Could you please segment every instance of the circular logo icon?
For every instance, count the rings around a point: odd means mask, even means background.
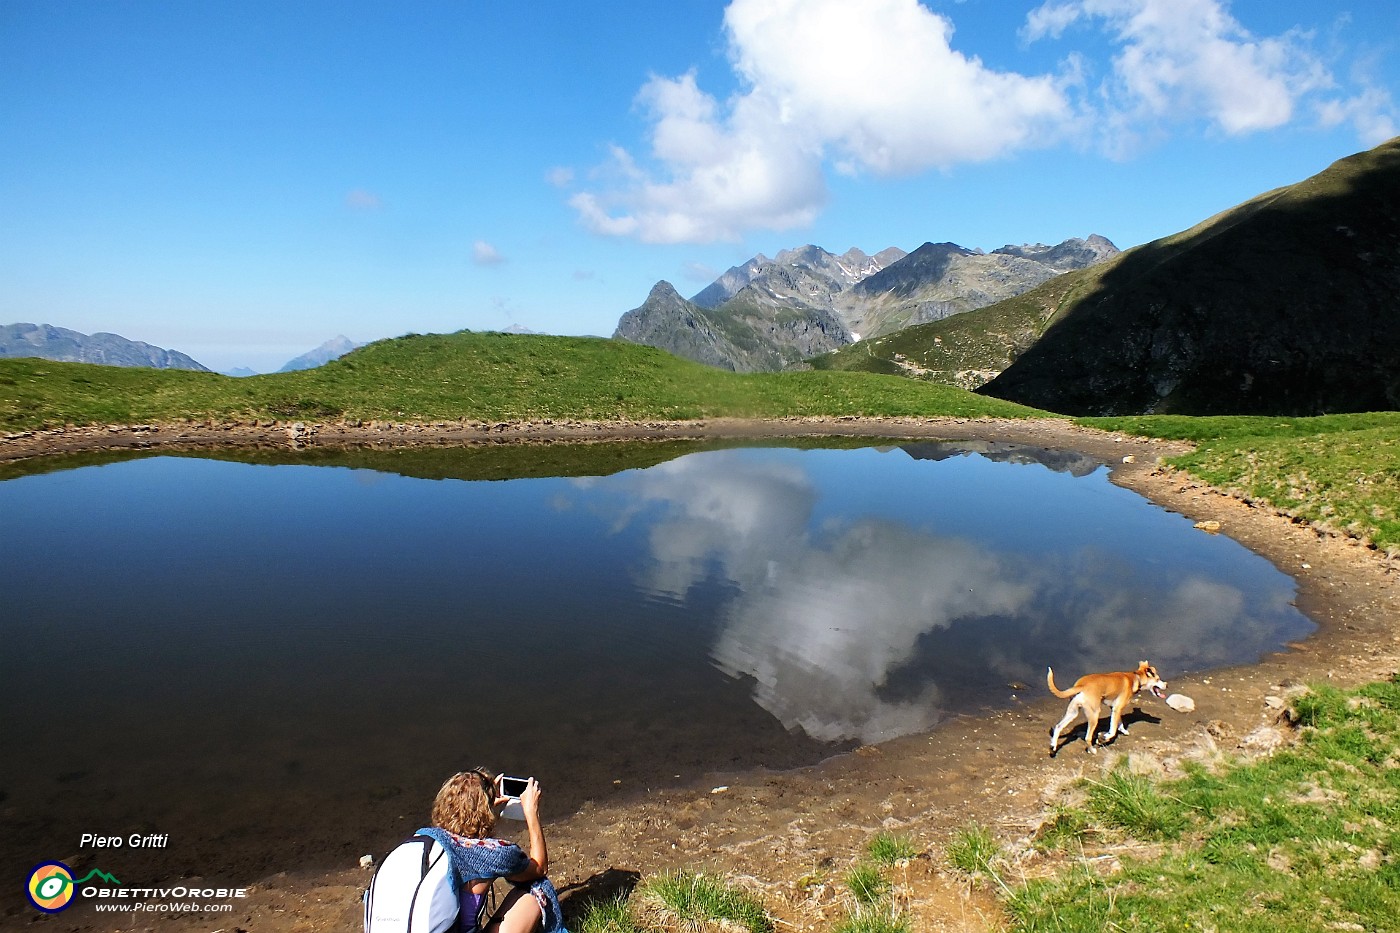
[[[29,877],[26,891],[29,900],[34,907],[46,913],[56,913],[68,907],[74,896],[74,883],[72,873],[68,866],[60,862],[45,862],[35,867]]]

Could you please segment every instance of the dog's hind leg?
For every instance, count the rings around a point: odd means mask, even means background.
[[[1096,753],[1097,749],[1095,744],[1094,737],[1100,714],[1100,706],[1096,703],[1091,704],[1085,703],[1085,713],[1087,724],[1085,739],[1087,751],[1091,753]]]
[[[1058,749],[1060,737],[1063,730],[1077,719],[1082,707],[1082,701],[1077,697],[1070,703],[1065,715],[1056,725],[1052,731],[1050,741],[1050,755],[1054,755]]]

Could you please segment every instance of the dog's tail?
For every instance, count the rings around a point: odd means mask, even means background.
[[[1057,688],[1054,682],[1052,668],[1047,667],[1047,686],[1052,693],[1061,698],[1068,698],[1074,696],[1076,691],[1072,689],[1063,691]]]

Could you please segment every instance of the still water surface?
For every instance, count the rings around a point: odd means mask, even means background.
[[[605,476],[484,481],[422,479],[378,470],[157,456],[0,482],[0,828],[6,861],[68,855],[81,832],[173,834],[157,868],[246,882],[289,861],[342,865],[418,826],[435,786],[451,771],[476,764],[541,776],[553,814],[599,799],[743,768],[796,766],[853,746],[932,728],[944,717],[1039,694],[1047,663],[1067,682],[1088,670],[1121,669],[1149,657],[1166,676],[1255,659],[1314,628],[1292,605],[1294,583],[1258,556],[1110,484],[1100,464],[1066,452],[928,443],[843,450],[752,448],[704,451]]]

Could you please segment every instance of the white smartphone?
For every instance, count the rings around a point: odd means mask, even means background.
[[[524,820],[524,814],[520,799],[528,784],[528,779],[502,775],[499,779],[499,786],[500,796],[508,798],[501,811],[501,817],[516,820]]]

